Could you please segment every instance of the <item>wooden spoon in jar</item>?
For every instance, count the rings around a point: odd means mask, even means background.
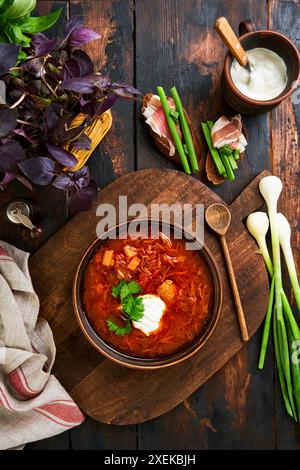
[[[231,214],[228,208],[224,205],[220,203],[211,204],[206,210],[205,215],[206,221],[210,228],[219,235],[220,241],[224,256],[232,290],[234,300],[239,322],[242,338],[245,342],[249,340],[249,336],[243,310],[232,264],[226,240],[225,235],[229,227],[231,220]]]
[[[248,57],[239,40],[232,29],[230,25],[225,17],[221,17],[216,20],[214,27],[217,32],[231,52],[240,65],[246,68],[249,73],[251,73],[251,70],[249,62]]]

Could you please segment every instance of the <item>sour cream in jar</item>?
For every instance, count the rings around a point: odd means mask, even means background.
[[[283,59],[275,52],[265,48],[255,48],[247,51],[249,62],[251,69],[251,74],[234,59],[230,71],[232,80],[237,89],[243,94],[249,98],[261,101],[265,101],[273,99],[280,95],[285,88],[287,83],[287,68]]]

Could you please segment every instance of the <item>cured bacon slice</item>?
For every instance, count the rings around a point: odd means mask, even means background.
[[[229,120],[226,116],[222,116],[216,121],[211,130],[211,135],[214,148],[222,148],[223,146],[228,145],[233,149],[238,149],[242,153],[247,145],[247,141],[242,131],[241,115],[237,115]]]
[[[146,123],[150,126],[155,133],[164,138],[168,140],[169,146],[169,155],[172,156],[175,154],[175,147],[173,139],[171,135],[167,121],[158,95],[152,95],[145,108],[143,114],[146,119]],[[168,102],[171,110],[176,109],[173,99],[169,97]]]

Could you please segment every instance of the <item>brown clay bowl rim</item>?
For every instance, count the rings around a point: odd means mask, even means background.
[[[300,79],[300,55],[298,50],[296,46],[288,37],[281,33],[266,29],[263,30],[258,30],[249,32],[239,37],[241,43],[246,39],[254,35],[258,35],[262,33],[271,36],[277,36],[287,41],[289,45],[294,51],[298,59],[298,73],[297,77],[295,81],[295,85],[292,85],[289,90],[275,98],[270,100],[264,100],[266,101],[252,99],[241,93],[238,89],[234,84],[231,77],[230,71],[230,67],[234,58],[229,50],[225,56],[224,65],[224,71],[226,79],[229,85],[233,90],[236,95],[245,102],[251,105],[260,106],[266,106],[275,105],[279,104],[293,93],[297,87],[297,83]]]
[[[219,321],[223,299],[223,290],[220,272],[215,259],[211,252],[204,243],[202,247],[199,251],[204,258],[209,268],[213,278],[214,290],[214,304],[212,310],[211,317],[203,333],[198,337],[184,349],[177,352],[172,355],[158,359],[136,358],[120,352],[107,344],[93,329],[88,320],[83,308],[81,291],[83,275],[89,262],[99,245],[106,243],[101,237],[94,240],[83,254],[74,278],[72,295],[74,312],[80,328],[86,338],[95,349],[107,358],[118,364],[129,368],[149,370],[158,369],[177,364],[187,359],[197,352],[202,348],[214,331]],[[194,241],[199,244],[199,240],[188,232],[175,224],[167,224],[151,219],[143,219],[143,222],[150,222],[169,226],[172,231],[177,230],[181,230],[185,239],[189,241]],[[110,230],[119,230],[127,226],[129,222],[125,222],[117,225]]]

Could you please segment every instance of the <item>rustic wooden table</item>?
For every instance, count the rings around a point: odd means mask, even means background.
[[[76,14],[84,15],[86,25],[102,33],[102,40],[91,43],[88,48],[100,70],[117,80],[133,83],[143,92],[153,91],[158,83],[168,88],[176,83],[195,125],[199,129],[200,121],[220,115],[224,110],[219,81],[225,49],[213,29],[214,20],[219,16],[226,16],[236,30],[241,19],[252,18],[258,28],[269,28],[283,32],[299,45],[299,0],[122,0],[40,1],[37,5],[41,14],[59,6],[63,7],[65,17]],[[260,331],[248,345],[210,380],[180,406],[158,419],[135,426],[120,427],[100,424],[89,419],[80,427],[53,438],[28,445],[29,449],[293,449],[300,446],[300,428],[288,418],[283,407],[270,348],[264,372],[257,371],[257,361],[261,335]],[[266,167],[283,179],[284,187],[281,208],[293,225],[293,242],[296,250],[299,243],[299,210],[300,204],[298,135],[300,123],[300,106],[288,100],[271,113],[257,117],[245,118],[250,143],[248,151],[234,184],[224,184],[216,190],[229,204],[254,176]],[[101,187],[127,172],[150,167],[172,167],[156,151],[140,118],[139,107],[131,102],[120,102],[114,110],[114,126],[90,161],[91,172]],[[12,186],[0,196],[0,237],[32,252],[68,220],[66,197],[53,188],[36,192],[34,196],[43,208],[45,235],[42,241],[30,242],[20,238],[17,230],[3,222],[3,209],[6,201],[16,195],[25,194],[23,188]],[[51,34],[56,34],[61,25]]]

